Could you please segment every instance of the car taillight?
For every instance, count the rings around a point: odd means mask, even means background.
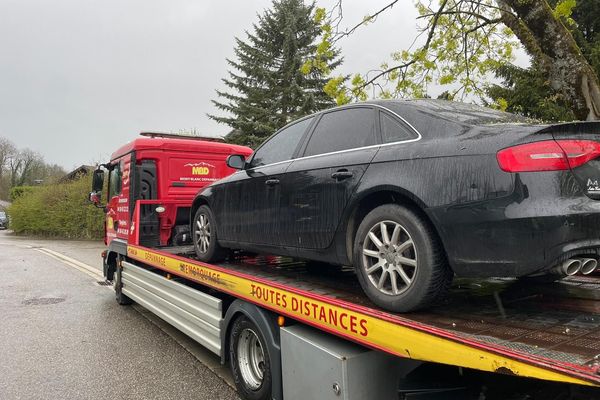
[[[591,160],[600,156],[600,143],[589,140],[548,140],[514,146],[501,150],[497,154],[497,159],[501,169],[507,172],[526,172],[549,171],[566,170],[570,168],[575,168],[584,164]]]

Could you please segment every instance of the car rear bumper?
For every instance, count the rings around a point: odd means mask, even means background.
[[[515,277],[528,275],[548,270],[563,260],[580,255],[598,256],[600,252],[600,202],[585,198],[573,198],[569,199],[557,199],[546,202],[541,200],[501,205],[497,201],[464,207],[460,207],[431,210],[432,219],[445,222],[438,228],[451,265],[457,275],[473,277]],[[444,213],[443,219],[440,214]]]

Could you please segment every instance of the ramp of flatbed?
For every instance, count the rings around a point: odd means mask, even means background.
[[[425,312],[406,314],[394,314],[376,308],[363,294],[351,269],[307,264],[277,257],[242,257],[223,264],[210,265],[155,249],[129,245],[128,256],[156,268],[249,301],[278,313],[364,345],[400,356],[482,370],[563,382],[600,386],[600,276],[574,277],[558,283],[542,284],[512,280],[456,281],[448,298],[440,305]]]

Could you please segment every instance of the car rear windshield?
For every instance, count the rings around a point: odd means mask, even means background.
[[[0,218],[5,218],[6,216],[7,215],[3,212],[0,212]]]
[[[500,111],[476,105],[456,102],[433,100],[418,100],[414,101],[392,102],[386,102],[383,106],[395,112],[402,117],[420,132],[435,132],[439,134],[443,132],[450,133],[459,133],[464,131],[466,127],[491,125],[494,124],[517,124],[532,123],[532,120],[518,115]]]

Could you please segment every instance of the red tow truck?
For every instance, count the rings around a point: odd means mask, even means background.
[[[600,275],[574,276],[559,282],[542,284],[511,279],[457,280],[446,302],[426,311],[399,315],[376,308],[361,292],[350,268],[315,266],[302,261],[265,255],[235,254],[225,262],[213,265],[196,261],[190,235],[190,206],[194,195],[206,185],[233,172],[225,163],[229,154],[251,154],[251,149],[208,140],[148,133],[115,151],[110,161],[95,171],[90,201],[106,209],[106,250],[103,254],[105,279],[113,282],[119,304],[138,303],[221,357],[222,362],[230,365],[239,394],[244,399],[551,399],[600,399]],[[104,169],[108,171],[108,204],[100,205],[104,181]]]
[[[130,230],[136,230],[132,218],[137,200],[161,200],[171,202],[169,207],[157,210],[146,207],[141,214],[138,228],[141,232],[141,243],[150,246],[177,246],[189,241],[189,216],[191,203],[197,192],[211,183],[234,172],[225,162],[230,154],[241,154],[250,155],[252,150],[247,147],[227,144],[215,138],[185,137],[162,133],[142,132],[138,138],[122,146],[113,153],[110,162],[102,166],[108,171],[108,203],[104,206],[106,211],[105,228],[105,243],[108,247],[107,256],[111,259],[118,254],[124,254]],[[98,204],[101,188],[96,188],[89,199]],[[108,258],[105,267],[105,275],[110,264]]]

